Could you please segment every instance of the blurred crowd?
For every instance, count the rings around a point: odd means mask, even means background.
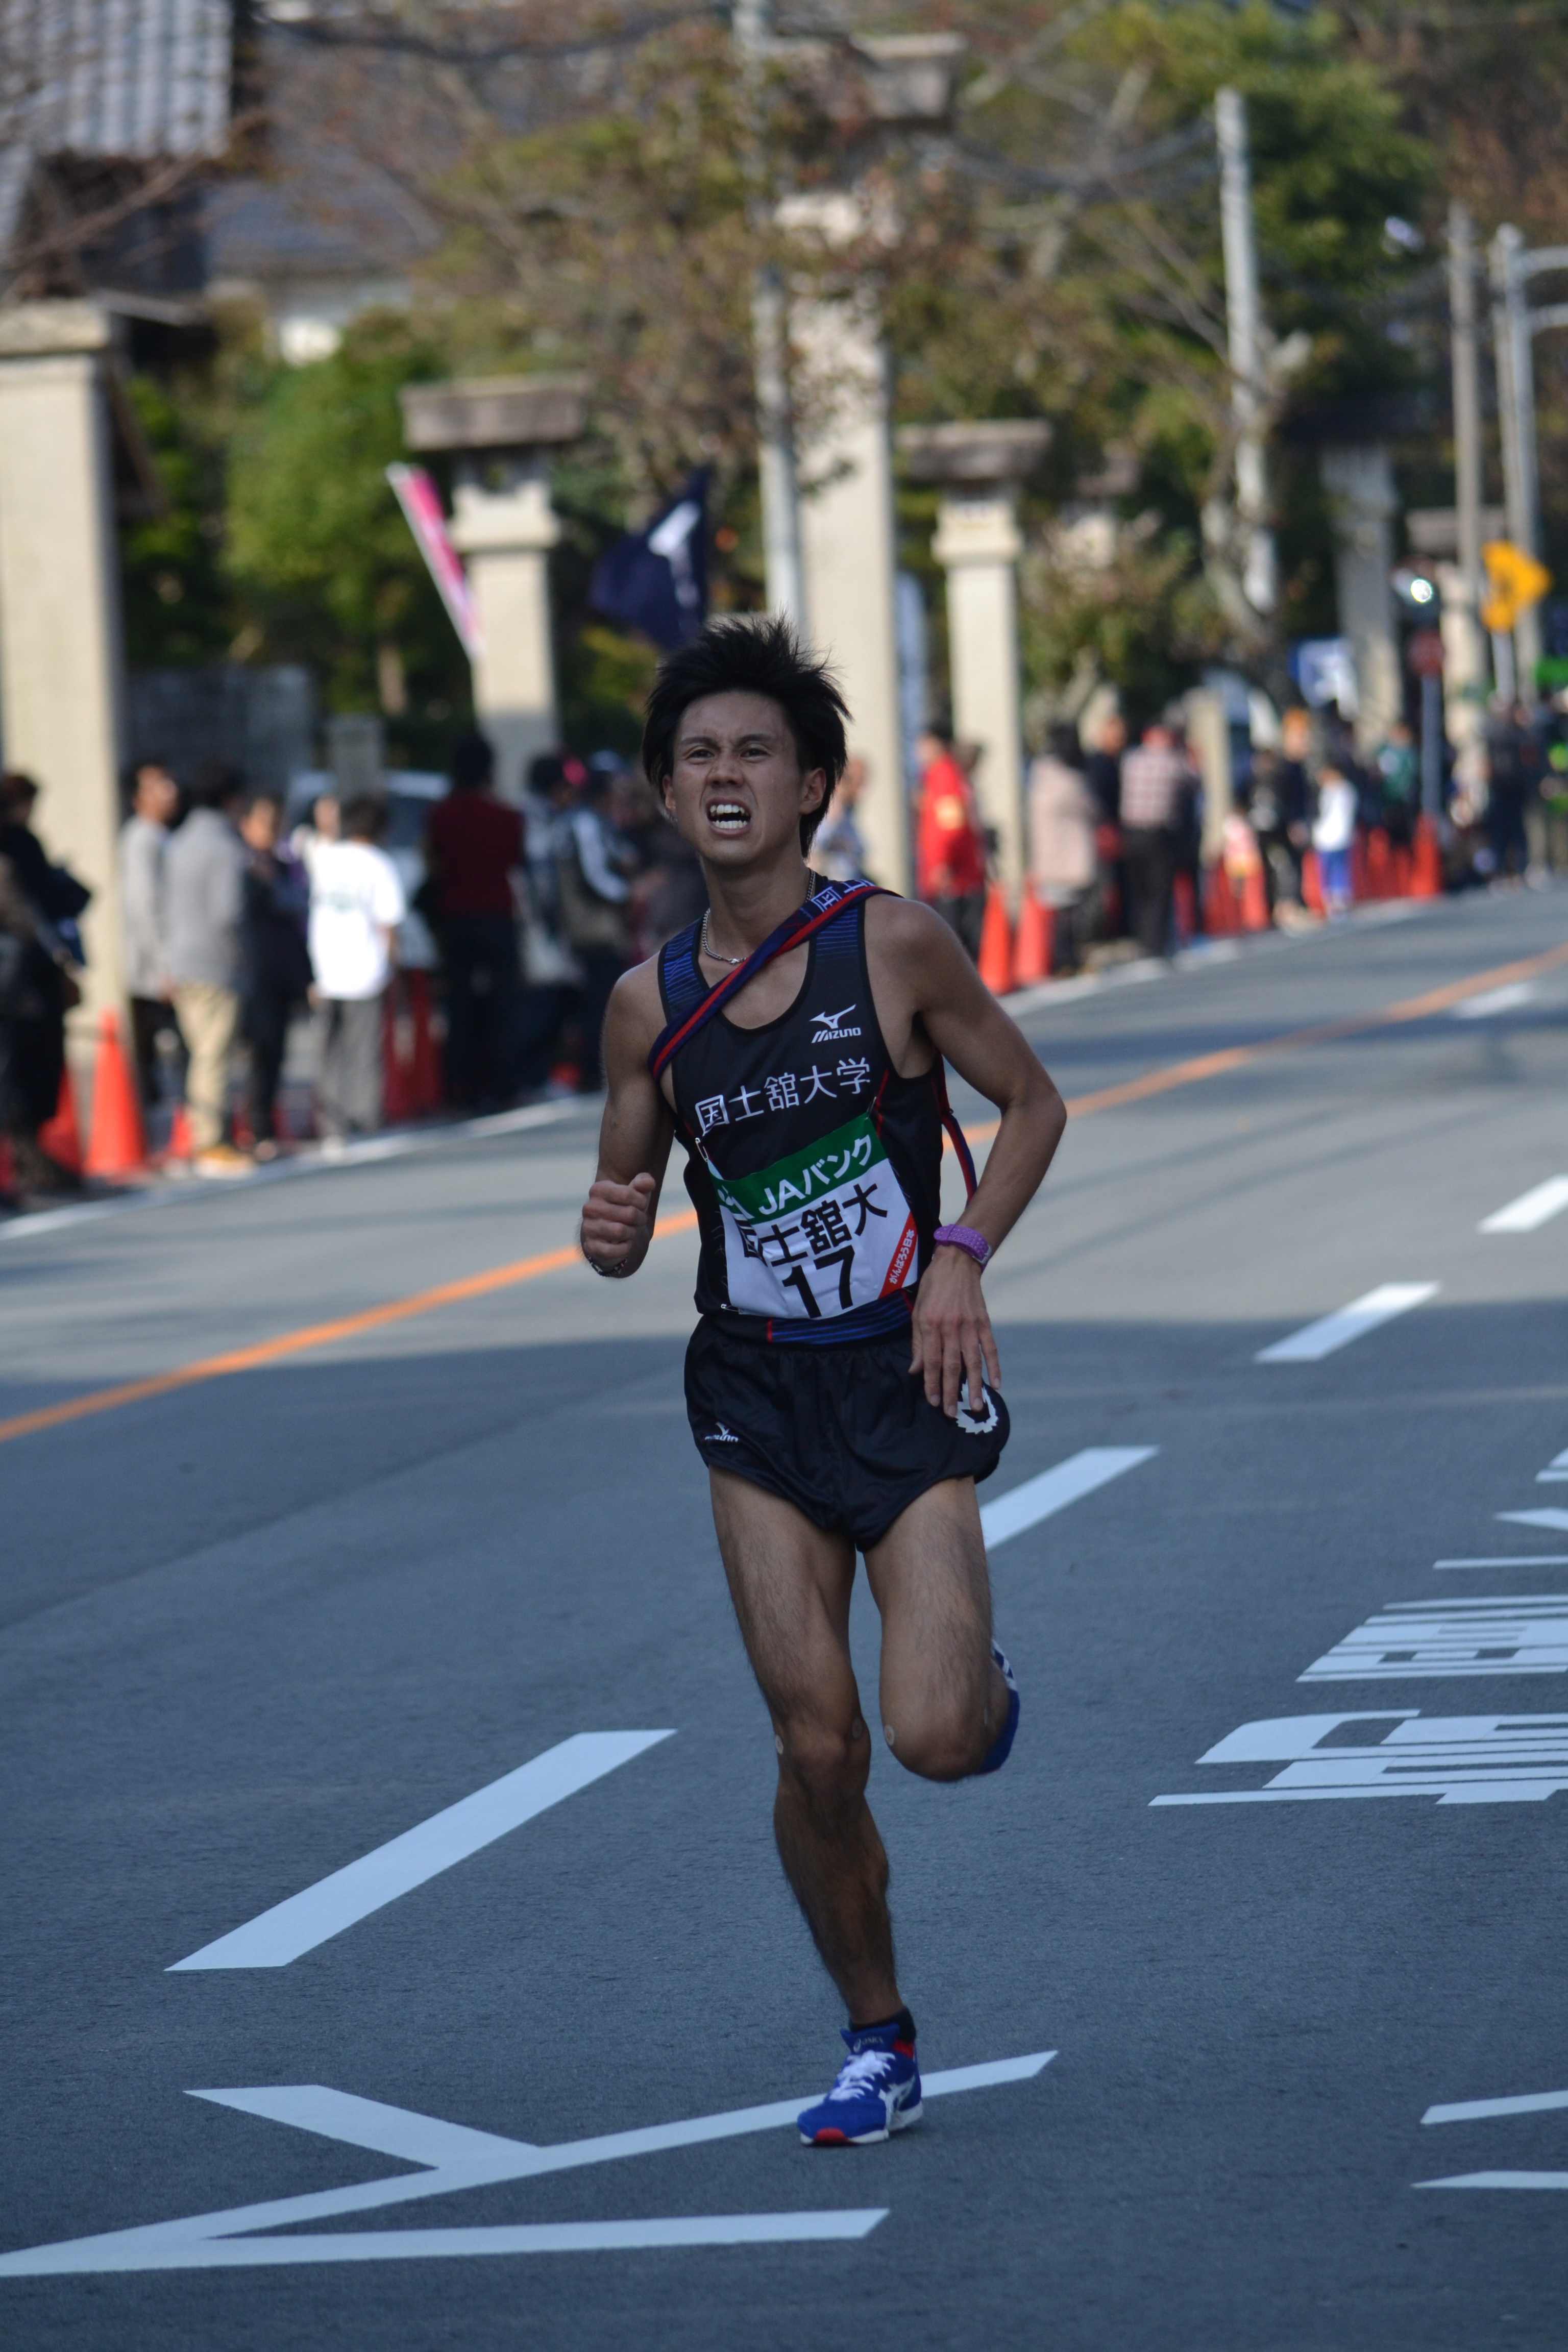
[[[209,758],[179,781],[161,757],[142,757],[129,775],[118,878],[128,1043],[150,1140],[167,1167],[209,1178],[241,1173],[311,1138],[330,1154],[411,1110],[469,1117],[602,1086],[599,1036],[618,975],[702,914],[707,900],[698,857],[670,827],[640,771],[615,751],[535,757],[519,803],[499,795],[491,744],[475,733],[458,742],[436,799],[313,788],[301,803],[247,784],[233,761]],[[1136,730],[1110,709],[1089,729],[1058,724],[1027,771],[1026,863],[1035,901],[1048,916],[1047,968],[1058,976],[1129,956],[1164,957],[1205,928],[1201,774],[1173,712]],[[1290,926],[1343,915],[1369,841],[1407,856],[1421,815],[1421,761],[1408,728],[1397,726],[1368,759],[1337,715],[1288,709],[1272,744],[1240,753],[1218,869],[1237,890],[1254,889],[1263,919]],[[81,1181],[59,1127],[67,1014],[80,1002],[88,888],[47,851],[32,780],[0,776],[0,1122],[12,1186],[25,1197],[61,1194]],[[1442,772],[1436,834],[1446,885],[1539,881],[1568,870],[1568,715],[1518,706],[1492,711],[1471,782]],[[978,960],[999,859],[975,787],[982,751],[934,724],[919,739],[911,812],[916,887]],[[846,882],[870,871],[857,814],[868,772],[856,758],[837,787],[812,852],[816,869]],[[412,1022],[425,1040],[428,1097],[388,1106],[398,1034]]]

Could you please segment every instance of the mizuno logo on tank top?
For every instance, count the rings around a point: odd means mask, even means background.
[[[649,1059],[654,1071],[668,1069],[702,1237],[697,1298],[698,1308],[744,1336],[780,1343],[836,1344],[877,1337],[905,1322],[939,1215],[942,1118],[947,1107],[941,1064],[909,1080],[894,1069],[876,1017],[863,938],[868,888],[826,885],[775,937],[774,953],[804,940],[808,960],[803,983],[784,1013],[749,1030],[726,1018],[722,1008],[745,982],[710,989],[698,963],[695,924],[660,951],[659,980],[668,1024]]]

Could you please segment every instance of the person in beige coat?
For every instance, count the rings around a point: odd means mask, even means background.
[[[1031,763],[1028,781],[1029,860],[1030,877],[1040,904],[1055,912],[1052,971],[1074,971],[1083,960],[1099,897],[1096,840],[1097,805],[1086,777],[1076,729],[1064,723],[1052,728],[1047,751]]]

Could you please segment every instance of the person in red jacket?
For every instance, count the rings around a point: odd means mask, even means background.
[[[510,1100],[514,1089],[518,941],[511,875],[523,864],[524,835],[521,813],[494,794],[494,751],[487,738],[475,732],[460,740],[453,750],[450,793],[430,811],[426,843],[431,909],[447,979],[446,1092],[449,1104],[463,1109],[495,1109]]]
[[[933,725],[920,738],[917,750],[922,773],[917,843],[917,894],[943,917],[975,961],[978,958],[985,899],[985,844],[970,781],[954,752],[951,731]]]

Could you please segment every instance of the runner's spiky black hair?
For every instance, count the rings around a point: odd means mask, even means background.
[[[695,638],[668,656],[661,664],[647,702],[641,763],[656,792],[660,792],[672,766],[676,733],[682,713],[695,700],[723,692],[749,692],[770,698],[782,709],[794,738],[804,771],[825,769],[830,788],[820,806],[800,817],[802,851],[807,851],[847,759],[845,726],[848,708],[827,664],[806,650],[788,621],[774,618],[731,616],[708,624]]]

